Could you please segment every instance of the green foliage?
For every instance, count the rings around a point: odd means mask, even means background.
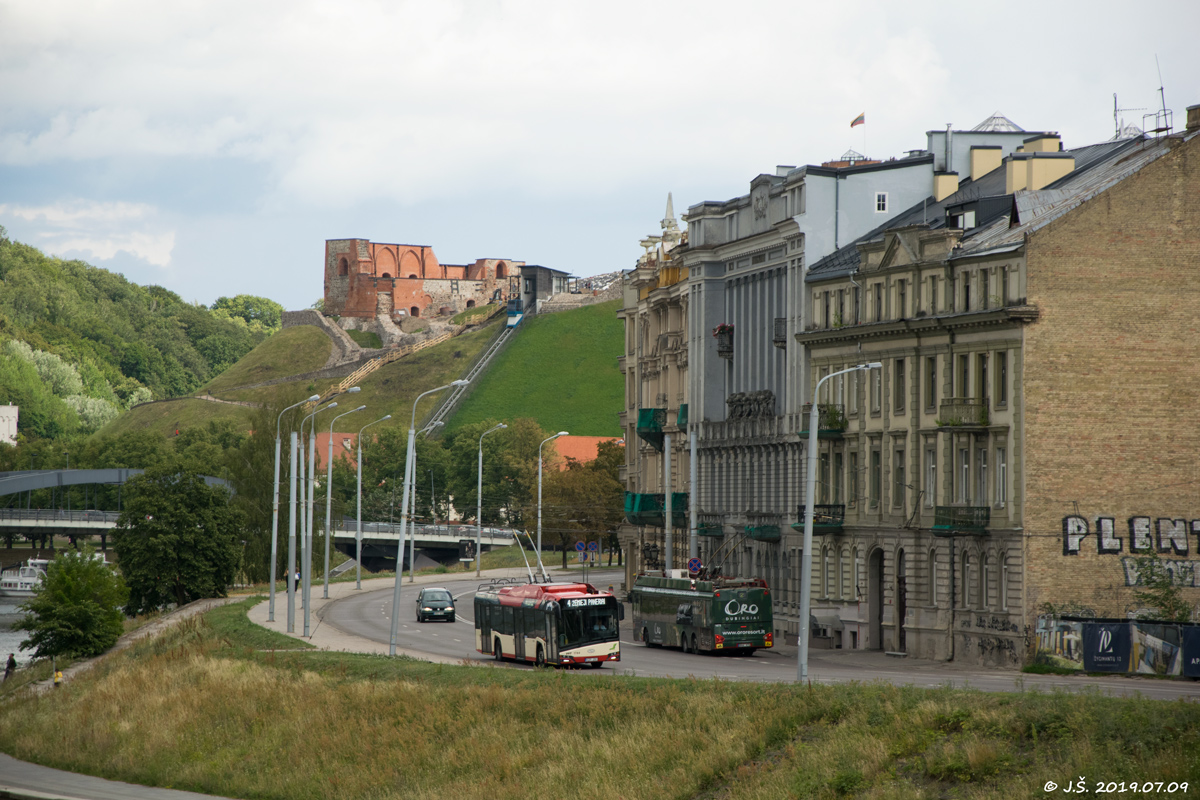
[[[22,648],[32,648],[38,658],[67,656],[88,657],[99,655],[114,645],[123,631],[123,617],[120,608],[127,600],[127,591],[120,577],[100,559],[94,558],[90,547],[80,551],[65,551],[49,564],[46,577],[36,595],[20,607],[27,615],[14,627],[30,632],[30,637],[21,644]]]
[[[266,298],[245,294],[232,297],[219,297],[212,307],[217,316],[242,321],[251,329],[269,333],[280,329],[284,308],[279,304]]]
[[[1156,555],[1137,558],[1137,583],[1133,590],[1134,602],[1144,607],[1138,618],[1146,620],[1177,622],[1190,622],[1192,617],[1192,608],[1183,597],[1179,586],[1176,582],[1175,571]]]
[[[562,553],[562,566],[566,569],[568,552],[576,541],[606,538],[609,550],[619,547],[615,533],[623,518],[623,487],[618,478],[618,470],[624,459],[624,448],[615,442],[600,442],[597,459],[583,463],[570,458],[562,471],[553,465],[543,473],[543,541],[560,544]],[[532,509],[532,518],[536,519],[536,509]]]
[[[382,341],[376,332],[352,329],[345,331],[353,341],[361,347],[371,349],[377,349],[382,347]]]
[[[230,504],[228,492],[222,488],[208,486],[197,472],[170,466],[149,469],[126,484],[124,510],[111,537],[129,589],[127,611],[132,614],[160,609],[172,603],[181,606],[201,598],[224,596],[238,568],[245,535],[245,520],[242,512]]]

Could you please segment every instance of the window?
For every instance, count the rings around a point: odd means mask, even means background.
[[[936,357],[931,356],[925,359],[925,405],[927,409],[932,410],[936,408]]]
[[[1003,351],[995,353],[995,376],[996,384],[995,388],[996,406],[1007,406],[1007,353]]]
[[[831,316],[830,303],[830,291],[823,291],[823,316],[825,327],[832,327],[833,321]]]
[[[849,414],[856,414],[858,410],[858,379],[859,371],[848,373],[848,385],[847,406]]]
[[[970,310],[971,287],[970,286],[970,275],[966,273],[962,273],[962,306],[961,311],[965,312]]]
[[[525,283],[524,294],[531,294],[535,292],[534,285],[534,279],[526,277],[525,279]]]
[[[968,502],[969,482],[970,472],[969,449],[965,448],[960,448],[959,453],[960,477],[958,483],[957,501],[964,504]]]
[[[980,278],[980,301],[981,309],[985,310],[989,308],[990,272],[988,269],[981,269],[979,274]]]
[[[873,285],[873,310],[874,312],[873,321],[878,322],[883,320],[883,283],[880,282]]]
[[[845,290],[840,288],[837,292],[837,303],[834,324],[838,326],[845,324],[845,306],[844,302],[845,298]]]
[[[970,608],[972,599],[971,582],[971,561],[969,553],[963,552],[961,561],[962,591],[962,604],[964,608]]]
[[[968,399],[972,396],[970,395],[969,374],[969,356],[965,355],[959,355],[959,369],[958,396],[964,399]]]
[[[879,413],[881,410],[881,401],[882,369],[869,369],[871,377],[871,409],[872,413]]]
[[[1001,508],[1005,507],[1007,494],[1007,477],[1006,448],[998,448],[996,450],[996,473],[995,502],[997,507]]]
[[[832,504],[839,505],[843,503],[842,495],[843,455],[840,451],[833,454],[832,494]]]
[[[1009,298],[1008,284],[1009,280],[1009,266],[1005,266],[1001,268],[1000,277],[1000,301],[1002,305],[1007,306]]]
[[[988,357],[986,353],[978,354],[977,361],[978,367],[976,376],[978,381],[977,394],[978,399],[983,403],[985,407],[988,405],[989,389],[987,378]]]
[[[988,452],[986,448],[978,448],[977,453],[976,498],[975,505],[980,506],[984,506],[988,504],[987,495],[988,490],[987,479]]]
[[[936,315],[937,311],[937,295],[938,277],[932,274],[929,278],[929,300],[928,305],[930,315]]]
[[[894,483],[893,506],[898,507],[904,506],[905,492],[907,487],[906,480],[906,475],[905,452],[902,448],[894,451],[895,462],[893,471]]]
[[[856,506],[860,491],[858,464],[858,452],[852,452],[849,454],[848,495],[848,505],[852,507]]]
[[[886,213],[888,209],[888,192],[875,192],[875,209],[877,213]]]
[[[726,229],[727,241],[734,241],[737,237],[737,216],[736,214],[726,217]]]
[[[818,502],[822,504],[829,504],[830,474],[830,454],[826,452],[821,452],[819,458],[820,464]]]
[[[905,395],[906,391],[905,382],[905,359],[899,358],[895,360],[894,371],[894,412],[902,412],[905,408]]]
[[[854,323],[857,324],[861,321],[860,314],[860,287],[855,286],[853,290],[853,315]]]
[[[906,311],[907,305],[906,280],[900,279],[897,283],[897,292],[898,308],[896,317],[903,320],[907,315]]]
[[[1008,576],[1009,572],[1008,557],[1003,552],[1000,556],[1000,570],[998,590],[998,599],[1001,611],[1008,611]]]
[[[936,549],[930,549],[928,560],[928,594],[930,606],[937,606],[937,566]]]
[[[984,609],[989,608],[990,596],[990,582],[991,574],[989,558],[985,553],[981,558],[981,564],[980,593],[980,607]]]
[[[934,507],[936,503],[936,451],[935,447],[927,447],[925,453],[925,507],[930,508]]]
[[[822,553],[824,580],[824,597],[833,597],[833,585],[834,575],[830,552],[828,548],[823,548]]]
[[[870,490],[869,505],[873,508],[878,506],[881,492],[881,452],[877,449],[873,449],[870,455],[871,463]]]

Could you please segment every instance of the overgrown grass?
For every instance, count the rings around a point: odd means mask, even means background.
[[[135,430],[149,430],[165,437],[174,436],[176,430],[207,426],[212,421],[232,418],[245,426],[249,430],[255,409],[249,407],[219,403],[193,398],[185,398],[167,402],[155,403],[138,406],[119,416],[99,431],[96,436],[120,435]]]
[[[377,333],[370,331],[365,331],[354,329],[346,331],[350,338],[361,347],[371,349],[382,348],[382,341]]]
[[[616,316],[620,300],[578,309],[526,318],[511,343],[482,378],[447,425],[451,429],[488,418],[505,419],[532,417],[547,431],[566,430],[575,435],[620,436],[617,414],[621,411],[624,382],[616,364],[623,347],[623,324]]]
[[[333,344],[325,332],[314,326],[303,325],[283,329],[269,337],[231,367],[208,383],[205,388],[216,394],[233,387],[248,385],[318,370],[325,364],[332,350]]]
[[[464,310],[452,318],[452,322],[459,325],[466,324],[474,324],[487,316],[496,310],[497,304],[488,304]]]
[[[526,798],[533,785],[546,797],[688,798],[883,797],[1018,798],[1042,796],[1046,781],[1109,780],[1200,782],[1200,704],[1111,699],[1094,694],[990,695],[968,690],[903,688],[886,685],[803,686],[639,678],[613,675],[438,665],[405,659],[293,650],[272,652],[239,617],[245,609],[229,605],[106,660],[95,670],[45,698],[17,697],[0,706],[0,749],[16,757],[109,778],[229,796],[264,798]]]

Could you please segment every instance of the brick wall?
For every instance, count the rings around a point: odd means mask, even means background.
[[[1027,247],[1028,299],[1040,309],[1040,319],[1028,328],[1024,345],[1026,608],[1028,624],[1045,604],[1082,608],[1106,616],[1124,616],[1135,609],[1126,568],[1132,553],[1131,518],[1150,518],[1134,522],[1152,551],[1177,564],[1186,599],[1200,609],[1200,469],[1200,206],[1200,137],[1193,138],[1028,238]],[[1171,521],[1183,520],[1183,536]],[[1096,531],[1111,526],[1112,534],[1101,536]],[[1195,562],[1195,576],[1184,562]]]

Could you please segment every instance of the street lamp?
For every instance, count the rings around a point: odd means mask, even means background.
[[[537,557],[539,565],[541,565],[542,535],[542,478],[543,472],[542,451],[542,447],[546,443],[562,436],[569,435],[567,431],[561,431],[542,441],[539,447],[538,478],[538,504],[537,531],[538,535],[537,540]],[[548,577],[543,565],[542,570],[544,579]]]
[[[281,420],[283,415],[290,410],[306,403],[315,402],[319,399],[319,395],[313,395],[305,400],[284,409],[277,418],[277,434],[275,443],[274,485],[270,575],[269,622],[274,622],[277,548],[279,508],[279,493],[281,442]],[[290,433],[294,441],[295,432]]]
[[[338,419],[366,408],[366,404],[359,407],[337,416],[331,420],[327,454],[327,487],[325,532],[324,577],[323,599],[328,599],[331,534],[331,483],[333,444],[333,425]]]
[[[476,559],[476,576],[480,576],[481,556],[481,528],[482,500],[482,441],[485,436],[495,431],[508,428],[506,424],[500,423],[488,430],[483,432],[479,438],[477,501],[477,534],[475,555]]]
[[[361,508],[362,464],[362,433],[367,427],[392,419],[390,414],[361,427],[356,438],[357,444],[357,521],[356,544],[356,589],[361,589],[361,557],[362,531]]]
[[[409,501],[409,493],[411,482],[415,476],[413,469],[416,430],[415,425],[416,408],[420,400],[425,396],[442,391],[448,388],[467,385],[469,381],[460,379],[443,386],[422,393],[414,400],[410,428],[408,432],[405,465],[406,469],[402,498],[401,537],[397,553],[396,575],[393,602],[389,649],[389,655],[395,655],[399,621],[401,591],[404,532],[407,526]]]
[[[826,375],[819,380],[814,388],[813,400],[810,412],[806,477],[806,501],[801,571],[801,599],[799,632],[798,680],[802,682],[808,678],[808,646],[811,597],[812,533],[813,527],[817,455],[816,450],[819,420],[819,408],[817,400],[821,385],[830,378],[851,372],[882,368],[882,362],[869,362]]]
[[[416,512],[415,441],[412,456],[413,466],[410,471],[411,479],[411,504],[412,514],[409,524],[409,550],[410,570],[409,579],[410,583],[414,581],[415,569],[415,524]],[[440,421],[434,421],[418,432],[427,436],[433,430],[445,424]]]
[[[301,434],[306,419],[312,419],[308,452],[307,498],[306,507],[302,513],[306,520],[304,534],[301,544],[302,601],[304,609],[304,627],[303,636],[307,638],[310,634],[311,602],[311,581],[313,530],[313,520],[315,485],[315,451],[316,447],[315,416],[325,410],[331,410],[338,406],[338,402],[331,402],[323,408],[316,409],[301,422]],[[301,464],[303,472],[303,458]]]

